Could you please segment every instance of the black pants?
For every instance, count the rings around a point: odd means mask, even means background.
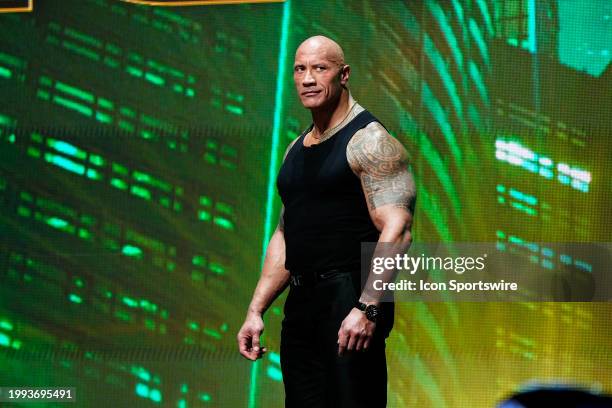
[[[306,407],[311,408],[345,407],[356,408],[362,407],[373,408],[385,407],[387,398],[387,372],[385,350],[385,341],[391,328],[388,323],[389,318],[394,319],[387,313],[386,324],[377,324],[374,336],[367,351],[345,351],[343,356],[338,356],[338,334],[341,324],[358,300],[360,290],[351,274],[342,274],[308,287],[291,287],[284,308],[284,319],[282,323],[280,352],[283,377],[285,388],[285,407],[290,408]],[[387,303],[387,310],[394,305]]]

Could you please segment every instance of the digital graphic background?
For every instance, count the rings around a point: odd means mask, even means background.
[[[610,241],[612,68],[612,4],[604,0],[559,0],[287,1],[283,3],[185,7],[148,7],[111,0],[37,0],[32,13],[0,14],[0,386],[77,386],[77,406],[152,407],[282,407],[284,398],[278,351],[284,294],[267,311],[264,342],[271,351],[255,365],[239,356],[235,338],[258,278],[265,246],[278,220],[279,202],[274,181],[285,147],[311,122],[293,90],[292,65],[295,48],[307,37],[321,33],[339,42],[352,69],[349,86],[355,99],[374,114],[406,146],[419,190],[412,236],[419,242],[496,242],[499,251],[512,251],[533,261],[534,273],[552,272],[567,264],[589,273],[590,263],[569,253],[552,253],[537,242],[603,242]],[[542,303],[528,300],[514,303],[397,303],[395,328],[387,342],[390,407],[490,407],[529,382],[574,384],[612,393],[612,308],[609,303]]]

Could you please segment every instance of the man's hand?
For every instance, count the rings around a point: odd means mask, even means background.
[[[237,339],[240,353],[246,358],[254,361],[262,357],[268,348],[260,346],[260,337],[264,330],[264,323],[261,315],[254,313],[249,313],[246,318],[244,323],[237,335]]]
[[[339,346],[338,351],[339,356],[343,355],[345,350],[366,351],[374,333],[376,323],[368,320],[365,313],[354,307],[343,321],[338,333],[338,342]]]

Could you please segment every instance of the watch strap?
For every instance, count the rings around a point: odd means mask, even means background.
[[[372,305],[368,305],[362,302],[358,301],[356,307],[356,308],[364,313],[368,319],[369,320],[373,322],[377,322],[378,314],[379,316],[380,309],[378,306]]]

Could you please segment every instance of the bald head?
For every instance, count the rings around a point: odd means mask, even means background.
[[[307,108],[313,110],[324,108],[330,108],[335,109],[341,96],[348,91],[346,86],[350,73],[350,66],[345,64],[343,50],[336,42],[324,36],[313,36],[302,42],[296,51],[294,65],[294,82],[303,105]]]
[[[344,53],[340,45],[328,37],[318,35],[309,38],[302,42],[296,51],[296,59],[302,55],[319,55],[320,57],[340,66],[344,65]]]

